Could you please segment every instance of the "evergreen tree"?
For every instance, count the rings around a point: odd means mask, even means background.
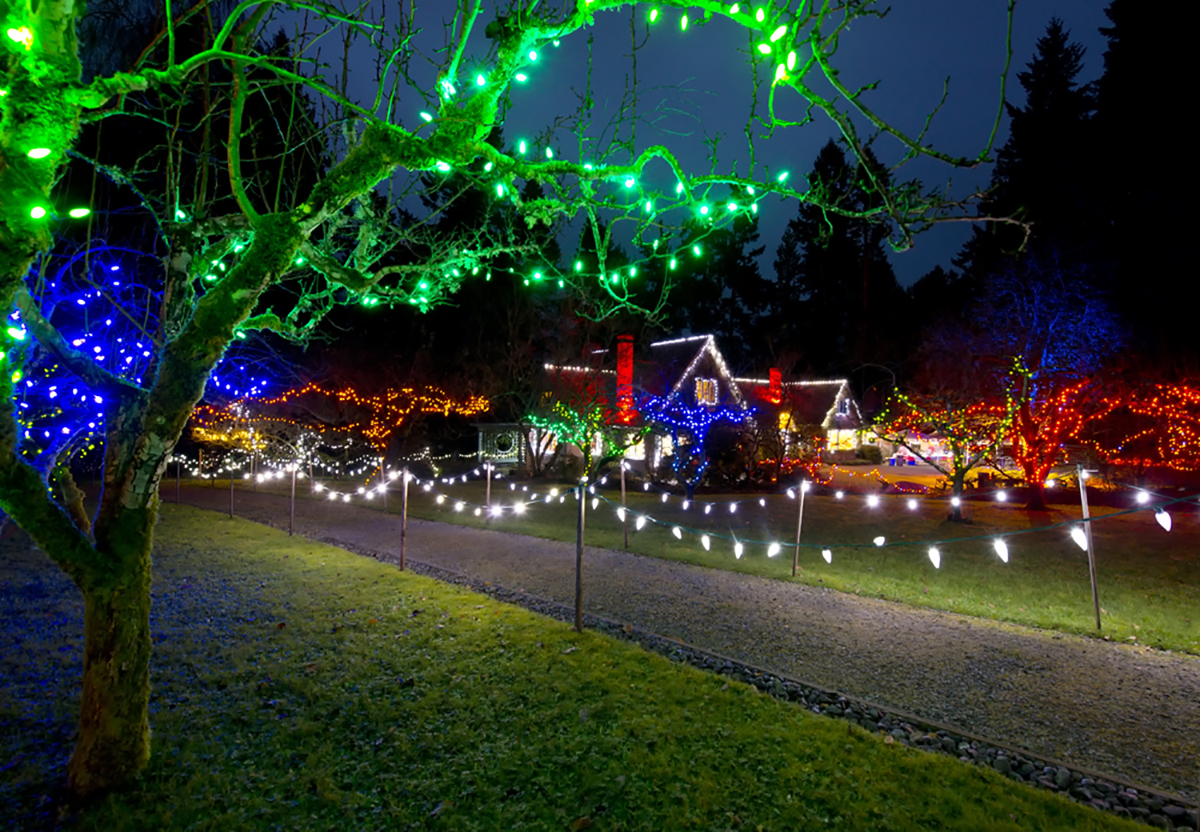
[[[667,324],[673,331],[715,335],[725,358],[735,367],[742,368],[752,362],[760,350],[754,333],[761,329],[759,323],[769,304],[771,287],[758,268],[757,259],[765,247],[753,247],[759,238],[757,215],[740,210],[728,225],[713,229],[706,220],[694,223],[681,249],[685,253],[676,270],[679,276],[671,295]],[[737,204],[735,196],[717,202],[714,212],[721,212],[727,204]]]
[[[1165,170],[1154,170],[1148,157],[1155,152],[1150,142],[1168,134],[1171,114],[1178,111],[1178,83],[1188,76],[1191,51],[1189,27],[1167,24],[1131,0],[1113,0],[1104,12],[1113,25],[1099,30],[1108,40],[1103,74],[1098,83],[1096,173],[1102,174],[1105,187],[1098,200],[1106,213],[1105,250],[1115,269],[1114,296],[1139,340],[1153,347],[1155,363],[1179,375],[1195,371],[1198,360],[1192,319],[1200,301],[1200,286],[1188,265],[1194,223],[1185,171],[1171,161]],[[1147,291],[1148,285],[1170,285],[1170,302],[1159,292]]]
[[[867,152],[870,167],[849,165],[842,149],[831,140],[820,150],[808,183],[833,210],[802,202],[797,216],[789,222],[776,253],[776,293],[771,308],[771,333],[777,349],[800,347],[803,363],[812,372],[823,374],[842,372],[864,363],[890,363],[895,359],[896,329],[907,305],[884,249],[888,226],[873,221],[869,214],[877,207],[880,190],[888,185],[886,173]]]
[[[1085,50],[1079,43],[1069,41],[1070,33],[1059,18],[1051,18],[1044,36],[1037,41],[1036,53],[1018,79],[1027,96],[1024,108],[1006,105],[1010,119],[1010,137],[998,152],[989,194],[980,206],[980,214],[999,217],[1014,217],[1032,224],[1031,245],[1040,252],[1055,251],[1068,258],[1092,260],[1101,222],[1093,196],[1090,152],[1095,95],[1092,86],[1078,83]],[[1025,230],[1016,224],[989,224],[977,227],[956,262],[975,283],[990,273],[1010,267],[1011,258],[1025,242]]]

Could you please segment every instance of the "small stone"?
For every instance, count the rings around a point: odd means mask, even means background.
[[[1057,788],[1061,790],[1065,789],[1071,784],[1071,773],[1068,769],[1060,767],[1056,770],[1054,778]]]
[[[869,732],[874,733],[878,730],[878,725],[873,720],[869,719],[864,719],[861,724],[863,728]]]
[[[1006,775],[1013,771],[1010,762],[1006,757],[998,756],[993,762],[993,768],[1000,773]]]
[[[1151,814],[1147,819],[1147,823],[1151,826],[1166,830],[1171,830],[1172,826],[1169,820],[1164,815],[1158,814]]]
[[[898,740],[904,740],[908,738],[907,732],[900,728],[896,728],[891,731],[890,734],[893,737]]]
[[[842,717],[844,713],[842,709],[836,705],[831,705],[826,708],[824,713],[829,717],[838,718]]]
[[[953,754],[959,750],[957,744],[951,737],[944,737],[941,741],[942,748],[946,753]]]

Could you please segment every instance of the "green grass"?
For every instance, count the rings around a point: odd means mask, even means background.
[[[153,758],[137,786],[86,808],[76,820],[82,829],[651,829],[1133,829],[1133,825],[952,759],[885,743],[852,725],[815,716],[755,691],[594,633],[575,634],[563,624],[358,556],[207,512],[167,505],[158,532],[154,559]],[[0,566],[6,648],[1,657],[0,796],[10,818],[36,819],[49,781],[60,776],[77,704],[80,605],[69,581],[39,552],[7,540]]]
[[[1194,504],[1181,503],[1172,509],[1174,528],[1169,534],[1159,528],[1150,510],[1098,520],[1093,525],[1103,629],[1096,631],[1086,554],[1068,538],[1068,527],[1018,535],[1026,530],[1079,519],[1078,508],[1056,507],[1045,513],[1031,513],[1016,505],[968,502],[969,525],[946,522],[947,501],[920,498],[917,512],[907,509],[907,498],[883,497],[879,508],[867,508],[863,497],[848,494],[843,501],[827,495],[807,497],[798,581],[814,585],[1007,622],[1200,654],[1200,614],[1195,601],[1200,585],[1200,516]],[[684,512],[677,496],[664,505],[656,495],[629,491],[630,514],[645,513],[662,522],[636,532],[630,520],[629,549],[642,554],[791,581],[792,547],[785,545],[780,556],[768,558],[763,543],[747,544],[745,556],[735,560],[731,534],[743,540],[795,542],[797,503],[783,495],[767,496],[765,509],[752,495],[706,495],[700,499],[723,504],[734,499],[745,500],[734,515],[721,505],[707,515],[695,506]],[[532,506],[521,518],[508,514],[489,527],[570,542],[575,541],[576,503]],[[415,517],[482,527],[482,520],[453,510],[453,499],[484,503],[483,484],[472,482],[437,486],[452,498],[439,506],[421,487],[410,490],[410,514]],[[588,503],[587,544],[618,549],[623,545],[621,526],[612,508],[602,502],[597,512]],[[927,556],[928,542],[966,537],[981,539],[956,543],[940,543],[941,569],[935,569]],[[1011,562],[1003,564],[992,549],[992,537],[1006,534]],[[493,489],[493,500],[511,504],[521,493],[502,486]],[[672,524],[696,531],[677,541],[669,531]],[[712,534],[712,551],[704,551],[697,534]],[[886,537],[891,545],[878,549],[869,542],[878,534]],[[825,544],[833,549],[833,562],[827,565],[820,555]],[[387,508],[398,514],[400,497],[393,492]],[[609,488],[601,494],[619,504],[619,491]],[[544,496],[551,484],[527,485]],[[1113,514],[1116,509],[1094,508],[1093,515]],[[381,508],[379,499],[366,503],[357,504]]]

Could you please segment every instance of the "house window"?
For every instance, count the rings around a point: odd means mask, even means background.
[[[842,397],[837,404],[837,415],[842,416],[849,416],[849,397]]]
[[[717,404],[717,381],[713,379],[696,378],[695,386],[696,403],[699,405],[713,405]]]

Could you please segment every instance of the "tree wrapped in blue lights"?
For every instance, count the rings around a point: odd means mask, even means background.
[[[753,416],[753,409],[688,404],[677,397],[665,397],[645,393],[639,400],[639,409],[643,419],[649,424],[666,430],[671,435],[674,452],[671,458],[672,468],[677,478],[685,487],[688,501],[693,498],[695,488],[701,481],[710,463],[706,446],[711,429],[719,423],[724,422],[733,425],[742,425]]]

